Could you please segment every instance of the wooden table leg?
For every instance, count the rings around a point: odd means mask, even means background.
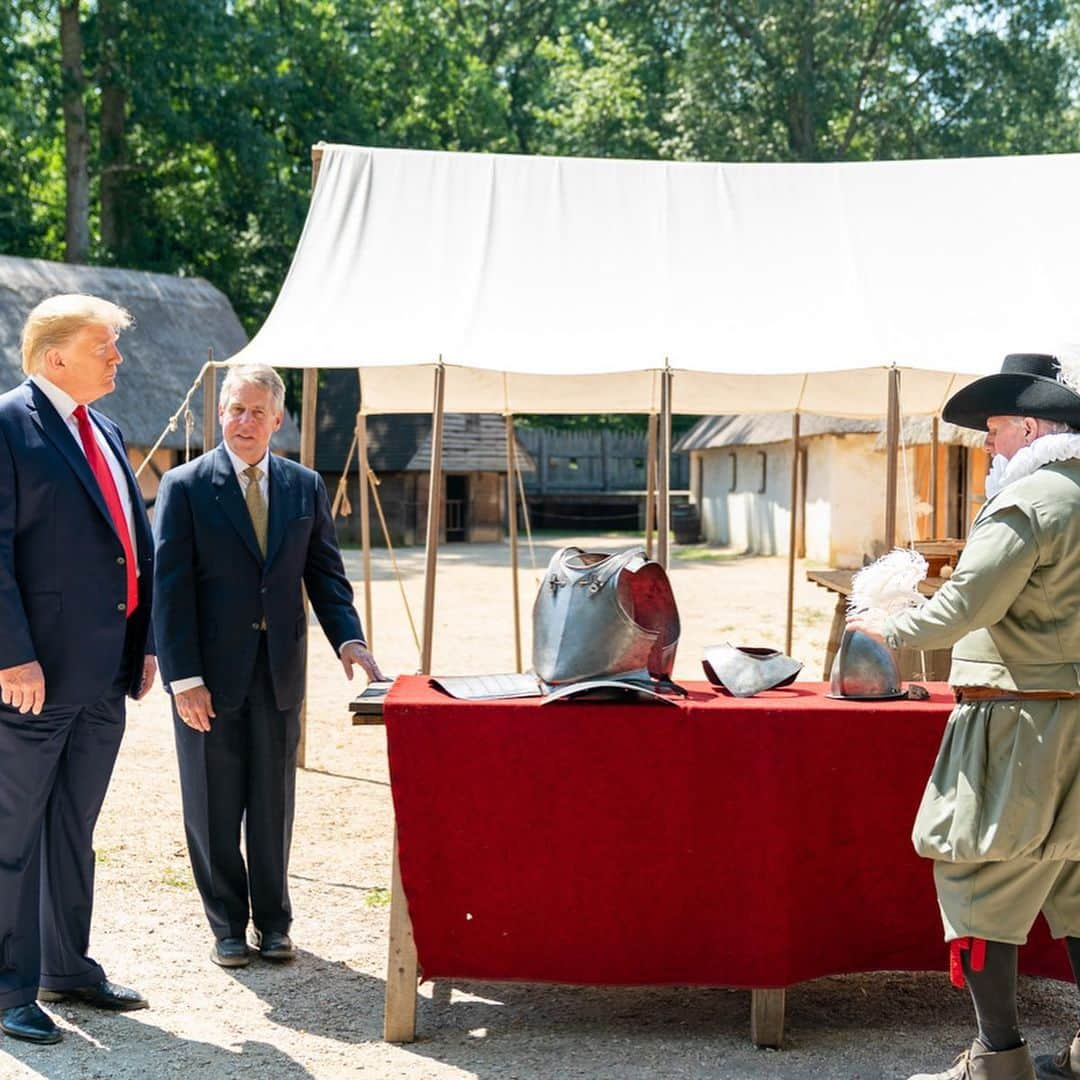
[[[754,1044],[759,1047],[780,1048],[783,1037],[785,1002],[785,989],[754,989],[751,993],[751,1037]]]
[[[834,658],[839,649],[846,625],[847,596],[838,594],[825,655],[823,675],[823,681],[829,681]]]
[[[389,946],[384,1013],[384,1040],[390,1042],[411,1042],[415,1039],[417,994],[417,956],[410,918],[401,880],[398,852],[397,830],[395,826],[390,914]]]

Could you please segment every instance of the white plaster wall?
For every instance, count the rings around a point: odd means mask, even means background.
[[[707,543],[726,546],[730,543],[730,530],[727,499],[731,481],[731,467],[728,450],[705,450],[691,455],[700,459],[701,479],[699,506],[702,534]]]
[[[874,449],[875,435],[856,435],[831,436],[823,440],[829,444],[830,463],[828,471],[831,502],[833,507],[828,562],[832,567],[855,568],[862,566],[864,555],[874,556],[883,553],[887,453]],[[901,460],[897,478],[896,543],[903,544],[909,540],[909,504],[913,514],[917,508],[910,502],[914,479],[914,455],[909,453],[906,472]]]
[[[700,506],[703,534],[708,542],[758,554],[785,554],[788,548],[791,453],[789,444],[772,444],[768,446],[729,448],[701,452],[701,495]],[[732,467],[731,456],[734,452],[737,462],[736,485],[732,491]],[[761,491],[764,454],[765,491]]]
[[[805,538],[807,560],[818,564],[851,568],[861,566],[864,555],[880,550],[884,529],[885,453],[874,449],[876,436],[867,433],[838,436],[817,436],[806,440],[807,476]],[[787,555],[790,524],[791,443],[787,442],[760,447],[727,448],[697,452],[701,471],[700,508],[703,535],[708,542],[758,554]],[[897,519],[898,543],[907,537],[907,518],[903,496],[904,474],[901,469]],[[766,491],[760,493],[761,451],[766,454]],[[737,489],[731,490],[731,453],[737,458]]]
[[[830,536],[833,511],[830,473],[831,451],[828,437],[815,437],[806,441],[807,457],[805,512],[805,557],[809,562],[829,565],[831,553]]]

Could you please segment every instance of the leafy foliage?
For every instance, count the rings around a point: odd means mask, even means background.
[[[325,141],[459,150],[746,161],[819,161],[1065,151],[1078,149],[1079,0],[553,0],[122,0],[81,0],[91,149],[91,260],[206,277],[229,295],[249,330],[258,328],[280,287],[307,210],[311,144]],[[0,14],[0,252],[62,259],[64,224],[64,153],[58,38],[59,0],[6,0]]]

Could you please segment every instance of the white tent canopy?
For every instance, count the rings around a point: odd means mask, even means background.
[[[904,414],[933,413],[969,377],[994,371],[1009,351],[1053,351],[1080,339],[1080,213],[1080,155],[855,164],[733,165],[552,158],[327,146],[292,267],[267,322],[235,358],[288,367],[362,368],[365,412],[430,411],[433,365],[446,364],[445,408],[454,412],[652,412],[660,410],[660,370],[672,368],[675,413],[800,411],[878,417],[885,409],[887,368],[900,367]]]

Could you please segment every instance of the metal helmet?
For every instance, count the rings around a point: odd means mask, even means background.
[[[847,629],[844,633],[832,667],[829,697],[860,700],[871,699],[889,699],[905,697],[897,665],[892,652],[886,645],[859,631]]]

